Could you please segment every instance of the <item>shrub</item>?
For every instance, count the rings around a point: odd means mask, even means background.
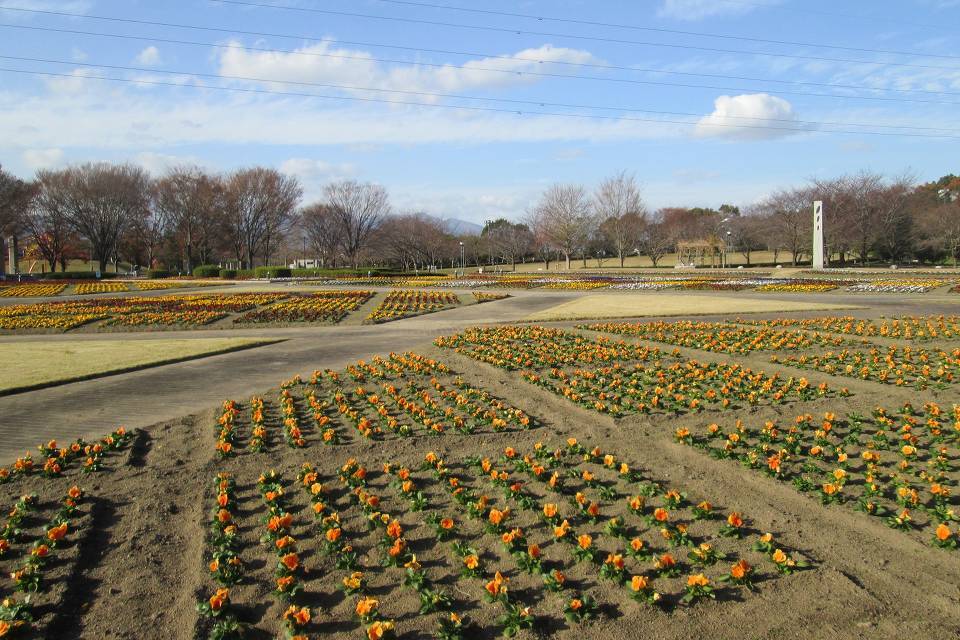
[[[288,278],[292,276],[291,269],[287,267],[273,266],[264,266],[262,267],[257,267],[255,273],[257,278]]]
[[[170,271],[165,269],[146,269],[145,272],[145,276],[149,279],[157,279],[168,278],[172,275]]]
[[[235,269],[220,269],[219,274],[220,279],[237,279],[238,275],[238,271]]]
[[[65,272],[48,272],[41,275],[42,279],[67,280],[92,279],[96,278],[96,271],[67,271]]]
[[[193,276],[200,278],[211,278],[218,277],[220,273],[220,268],[216,265],[201,265],[193,268]]]

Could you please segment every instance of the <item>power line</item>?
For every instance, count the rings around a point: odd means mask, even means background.
[[[618,44],[704,51],[711,53],[728,53],[805,60],[885,66],[896,66],[957,71],[958,67],[923,65],[914,63],[864,60],[731,49],[634,40],[597,36],[539,31],[483,25],[470,24],[394,16],[390,16],[288,5],[271,4],[246,0],[208,0],[214,2],[251,7],[323,14],[372,20],[392,21],[417,24],[522,35],[531,35],[558,38],[564,38]]]
[[[217,74],[187,71],[156,69],[140,67],[82,62],[79,67],[183,76],[191,76],[221,80],[230,80],[325,88],[349,91],[358,91],[408,95],[423,97],[478,101],[539,107],[625,112],[703,118],[706,114],[598,105],[552,102],[548,101],[501,98],[411,90],[289,80]],[[960,129],[874,123],[866,124],[850,122],[826,121],[815,121],[795,119],[755,117],[730,115],[720,117],[724,119],[747,120],[765,122],[780,122],[816,126],[868,127],[925,131],[960,132]],[[79,64],[74,61],[6,55],[0,54],[0,59],[75,66]]]
[[[638,46],[645,46],[687,50],[694,50],[712,53],[722,53],[803,60],[879,66],[891,66],[954,71],[959,71],[960,67],[952,67],[900,62],[862,60],[765,52],[747,50],[727,49],[678,44],[631,40],[593,36],[524,30],[483,25],[475,25],[371,14],[284,5],[267,4],[237,0],[209,0],[211,1],[244,6],[323,14],[374,20],[390,21],[521,35],[530,35],[557,38],[563,38]],[[137,20],[87,14],[4,6],[0,4],[0,9],[35,14],[95,20],[101,20],[184,28],[193,28],[188,25]],[[230,32],[232,30],[209,28],[209,30]]]
[[[471,66],[471,70],[510,75],[594,81],[627,84],[747,92],[762,92],[811,97],[888,102],[901,102],[952,105],[960,105],[960,102],[914,98],[904,98],[796,91],[777,89],[738,87],[609,77],[522,70],[511,70],[499,68]],[[7,28],[142,41],[170,44],[241,50],[302,56],[414,65],[435,68],[448,68],[449,64],[418,61],[414,63],[404,60],[368,56],[248,46],[239,44],[227,44],[148,36],[87,31],[83,30],[0,23],[0,27]],[[299,36],[287,36],[187,25],[171,25],[164,23],[148,23],[164,26],[176,26],[181,28],[237,34],[296,38]],[[493,56],[499,59],[534,62],[553,65],[553,61],[520,59],[507,56]],[[938,92],[915,91],[919,93],[932,93],[936,95],[960,95],[954,92]],[[739,79],[735,76],[725,76],[718,74],[706,74],[705,77]],[[638,72],[661,73],[674,73],[656,70],[630,69]],[[323,43],[331,42],[320,38],[303,37],[303,39]],[[880,91],[894,91],[890,89],[878,89],[867,87],[856,87],[863,90]],[[852,85],[832,85],[825,83],[811,83],[842,88],[856,86]],[[682,73],[686,76],[697,76],[702,74]],[[339,41],[342,44],[361,44]]]
[[[0,72],[88,81],[98,80],[131,84],[225,91],[249,94],[278,95],[354,102],[375,103],[478,112],[499,113],[520,116],[530,115],[591,120],[622,121],[691,126],[701,126],[700,122],[621,116],[608,116],[596,114],[582,114],[511,109],[466,105],[456,105],[352,96],[339,96],[310,93],[196,84],[185,85],[180,83],[155,80],[123,78],[104,76],[78,76],[73,74],[0,67]],[[960,136],[917,133],[839,130],[823,130],[819,132],[837,134],[960,140]],[[808,127],[788,127],[753,125],[730,125],[719,123],[710,123],[704,126],[735,129],[752,129],[807,133],[818,132]]]
[[[448,5],[438,3],[409,0],[373,0],[380,3],[403,6],[426,8],[465,13],[535,20],[539,22],[550,22],[668,34],[751,42],[755,43],[822,48],[856,52],[960,60],[960,56],[954,55],[925,53],[913,51],[892,50],[856,47],[841,45],[772,39],[763,38],[645,26],[552,16]],[[229,0],[209,0],[213,2],[229,2]]]

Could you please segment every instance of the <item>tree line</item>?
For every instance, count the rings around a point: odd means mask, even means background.
[[[838,266],[876,262],[954,262],[960,257],[960,177],[951,174],[929,183],[918,184],[911,176],[886,177],[874,172],[861,172],[827,180],[812,180],[801,186],[779,189],[760,201],[741,207],[726,203],[714,208],[664,207],[651,212],[644,205],[636,179],[624,172],[602,181],[592,193],[580,185],[554,185],[546,189],[525,220],[530,233],[526,253],[545,259],[563,259],[568,269],[572,259],[595,260],[599,268],[607,257],[617,257],[621,267],[627,255],[647,256],[655,267],[683,241],[712,240],[730,252],[742,254],[748,266],[755,252],[768,250],[777,264],[785,257],[795,266],[812,257],[813,201],[823,201],[826,251]]]
[[[777,190],[759,202],[740,207],[726,203],[714,208],[666,207],[651,211],[645,204],[637,178],[626,172],[615,174],[591,189],[575,184],[552,184],[522,217],[488,221],[480,234],[454,234],[444,221],[421,212],[394,213],[385,187],[346,179],[326,184],[318,201],[303,203],[303,188],[296,178],[269,168],[252,167],[225,174],[212,173],[197,167],[175,167],[155,179],[137,165],[91,163],[54,170],[39,170],[32,180],[23,181],[0,169],[0,233],[18,236],[28,255],[64,272],[71,260],[91,260],[102,266],[120,263],[189,273],[196,265],[230,263],[245,269],[303,258],[327,268],[385,266],[409,270],[476,265],[510,265],[533,260],[570,266],[574,259],[604,267],[609,260],[622,267],[629,256],[647,256],[655,267],[683,241],[710,239],[743,256],[748,265],[756,251],[771,251],[775,263],[787,258],[794,266],[810,258],[813,200],[824,200],[827,250],[836,264],[915,260],[931,263],[960,258],[960,178],[952,175],[921,185],[907,175],[890,178],[869,171]]]

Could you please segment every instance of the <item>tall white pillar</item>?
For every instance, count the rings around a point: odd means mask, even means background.
[[[812,266],[814,270],[823,270],[825,266],[824,245],[823,214],[823,205],[822,201],[814,201],[814,208],[813,235],[813,249]]]

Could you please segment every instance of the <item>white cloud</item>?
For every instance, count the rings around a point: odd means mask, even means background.
[[[87,68],[80,68],[66,73],[62,76],[51,76],[43,78],[45,83],[52,93],[59,94],[71,94],[75,95],[89,92],[92,86],[87,78],[93,78],[103,74],[98,71]]]
[[[156,66],[161,64],[161,58],[159,49],[155,46],[149,46],[144,49],[136,56],[135,61],[139,64],[149,66]]]
[[[755,2],[742,0],[664,0],[657,14],[661,16],[682,20],[697,20],[720,15],[741,15],[766,6],[773,6],[780,4],[781,0],[765,0],[762,4],[759,0]]]
[[[165,154],[153,152],[142,152],[134,156],[133,162],[141,166],[153,176],[158,176],[164,173],[169,169],[179,166],[190,166],[195,165],[199,166],[203,163],[194,156],[184,156]]]
[[[69,82],[86,82],[87,91],[64,96],[0,93],[0,148],[47,146],[116,149],[160,150],[191,144],[256,144],[305,146],[328,145],[362,145],[568,141],[618,141],[678,136],[690,131],[682,126],[631,121],[578,119],[556,116],[516,115],[505,113],[482,113],[423,107],[386,108],[380,105],[344,104],[327,100],[266,96],[249,97],[189,88],[167,88],[163,94],[148,93],[99,81],[86,81],[73,77]]]
[[[64,152],[61,148],[50,148],[48,149],[29,149],[23,152],[22,157],[24,165],[33,171],[44,169],[54,168],[63,162]]]
[[[552,62],[591,63],[599,60],[587,51],[546,45],[517,52],[508,56],[471,60],[461,65],[428,66],[416,63],[392,67],[376,62],[368,51],[339,48],[331,41],[326,41],[288,53],[248,51],[235,42],[220,55],[220,74],[229,76],[291,82],[330,84],[420,92],[452,92],[482,88],[508,87],[536,82],[539,78],[528,73],[550,71]],[[264,83],[275,88],[277,83]]]
[[[801,127],[791,104],[784,99],[763,93],[732,96],[721,96],[716,99],[714,111],[698,121],[695,132],[698,137],[717,137],[740,140],[765,140],[779,138],[795,134]]]
[[[280,164],[279,171],[297,177],[304,189],[304,197],[306,201],[314,200],[320,197],[324,185],[331,181],[355,177],[358,169],[351,163],[333,163],[321,160],[300,157],[302,158],[291,158]]]

